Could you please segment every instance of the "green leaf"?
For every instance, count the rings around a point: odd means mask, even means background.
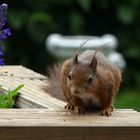
[[[15,100],[16,96],[20,93],[18,91],[25,85],[19,85],[19,86],[12,90],[9,89],[8,91],[0,95],[0,108],[12,108],[15,102]]]
[[[131,57],[132,58],[139,59],[140,49],[139,51],[139,46],[135,45],[131,45],[131,47],[130,48],[125,50],[125,52],[124,52],[126,57]]]
[[[48,14],[44,12],[36,12],[32,14],[29,19],[29,23],[27,27],[28,28],[27,30],[32,39],[35,39],[33,40],[39,43],[43,41],[44,40],[45,42],[45,39],[47,35],[47,34],[51,28],[52,26],[51,27],[52,23],[52,17]]]
[[[128,6],[124,5],[126,6],[120,6],[117,12],[117,15],[121,22],[125,24],[130,24],[133,20],[134,19],[135,11],[132,7]]]
[[[45,13],[46,12],[37,12],[33,13],[30,17],[30,22],[39,22],[50,23],[51,21],[52,20],[50,15]]]
[[[14,98],[17,96],[18,92],[24,85],[22,84],[23,85],[19,85],[18,87],[11,91],[10,92],[9,94]]]
[[[83,31],[84,25],[84,21],[82,15],[76,11],[73,11],[70,15],[69,20],[71,24],[70,25],[71,32],[74,34],[82,33]]]
[[[11,108],[11,106],[9,102],[7,101],[9,100],[4,100],[4,101],[0,103],[0,108]]]
[[[84,11],[88,12],[90,10],[91,6],[91,4],[92,0],[78,0],[78,2],[83,9]]]
[[[10,11],[9,9],[8,16],[8,21],[12,27],[14,29],[19,30],[20,29],[26,24],[28,16],[28,12],[23,10],[24,11],[20,11],[19,9],[17,10],[12,10]]]

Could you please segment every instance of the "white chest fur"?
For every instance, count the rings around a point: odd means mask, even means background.
[[[89,103],[96,107],[99,107],[101,105],[100,101],[94,94],[86,93],[78,96],[80,97],[84,104],[84,105],[88,105]]]

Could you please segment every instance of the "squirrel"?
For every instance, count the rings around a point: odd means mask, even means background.
[[[51,90],[47,89],[51,95],[52,89],[54,93],[55,91],[55,95],[52,96],[57,97],[55,98],[66,100],[67,104],[64,108],[67,110],[73,110],[76,114],[81,114],[85,113],[87,105],[88,106],[90,106],[99,107],[101,115],[110,116],[112,115],[113,109],[113,101],[119,89],[121,81],[121,71],[106,58],[102,52],[90,50],[88,50],[80,55],[79,56],[77,52],[73,58],[66,60],[62,65],[60,69],[54,69],[57,71],[53,71],[51,75],[52,79],[50,82],[50,89]],[[58,91],[64,93],[60,95],[59,95]],[[60,89],[59,91],[57,90]]]

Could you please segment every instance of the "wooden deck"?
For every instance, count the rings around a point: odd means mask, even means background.
[[[140,136],[140,113],[137,112],[133,110],[115,110],[112,116],[111,117],[101,116],[100,117],[98,113],[89,113],[82,115],[77,115],[63,110],[45,109],[9,109],[5,110],[0,110],[0,140],[93,140],[91,139],[99,140],[103,139],[114,140],[139,140]]]
[[[9,87],[11,88],[19,85],[20,84],[24,84],[24,87],[21,92],[20,96],[17,102],[17,106],[21,109],[0,109],[0,140],[61,140],[93,140],[91,139],[98,140],[131,140],[140,140],[140,113],[132,109],[115,109],[111,117],[101,116],[97,112],[87,113],[83,115],[77,115],[72,112],[64,111],[63,107],[65,103],[54,98],[49,95],[42,90],[42,85],[47,84],[46,77],[45,77],[26,68],[21,66],[6,66],[0,68],[0,83],[5,91]]]
[[[62,109],[65,104],[65,103],[56,99],[52,97],[44,91],[42,87],[46,86],[50,86],[47,83],[46,77],[40,74],[33,71],[22,66],[2,66],[4,67],[0,67],[0,85],[2,85],[4,90],[6,90],[9,88],[14,88],[19,85],[24,83],[24,87],[19,91],[21,92],[20,96],[17,101],[16,106],[19,108],[39,108],[58,109]]]

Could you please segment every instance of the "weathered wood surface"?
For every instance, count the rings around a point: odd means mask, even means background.
[[[49,108],[57,109],[64,108],[62,107],[66,104],[65,103],[56,99],[52,97],[44,91],[42,87],[45,86],[47,86],[47,82],[46,77],[40,74],[33,71],[22,66],[2,66],[4,67],[0,67],[0,86],[1,84],[6,91],[9,88],[14,88],[21,84],[24,84],[24,86],[20,91],[21,93],[16,103],[17,107],[22,108],[46,108],[51,109]]]
[[[133,126],[140,126],[140,113],[139,113],[136,111],[129,109],[116,109],[111,117],[102,116],[97,113],[99,112],[92,112],[86,113],[83,115],[75,114],[72,112],[63,110],[45,109],[0,109],[0,127],[9,126],[50,126],[69,127],[67,126],[74,127],[102,127],[113,126],[117,127],[126,126],[132,127]]]
[[[101,116],[100,117],[98,113],[87,113],[83,115],[77,115],[67,111],[62,110],[44,109],[11,109],[3,110],[1,108],[0,113],[0,139],[5,140],[47,140],[65,140],[63,139],[70,140],[88,140],[93,139],[98,140],[102,139],[115,140],[127,140],[131,139],[135,140],[139,140],[140,136],[140,113],[136,112],[137,111],[126,109],[128,110],[119,109],[115,110],[112,116],[111,117]]]
[[[140,113],[131,109],[118,109],[114,111],[112,117],[100,116],[97,112],[91,113],[87,113],[83,115],[77,115],[67,111],[63,110],[65,103],[54,98],[45,92],[42,88],[44,85],[47,86],[47,82],[46,77],[22,66],[5,66],[0,68],[0,83],[6,91],[9,88],[14,88],[21,84],[24,84],[24,87],[20,91],[20,96],[17,102],[17,106],[21,108],[27,108],[25,109],[0,109],[0,140],[56,140],[89,140],[93,139],[98,140],[104,139],[111,140],[127,140],[131,139],[135,140],[140,139]],[[28,109],[30,108],[47,108],[45,109]]]

